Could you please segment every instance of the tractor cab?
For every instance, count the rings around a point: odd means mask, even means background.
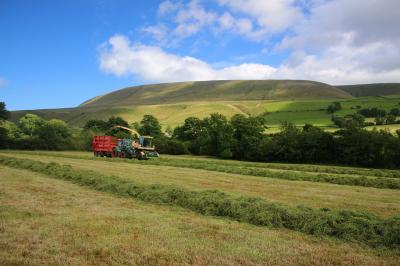
[[[139,139],[139,143],[141,147],[146,148],[154,148],[154,146],[152,142],[153,142],[153,137],[149,136],[140,136]]]

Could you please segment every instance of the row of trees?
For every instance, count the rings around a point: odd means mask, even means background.
[[[400,167],[400,130],[396,137],[387,131],[368,131],[350,123],[343,129],[333,133],[326,132],[319,128],[311,125],[306,125],[301,129],[290,123],[283,123],[280,132],[269,136],[264,134],[265,125],[262,117],[246,117],[242,115],[235,115],[229,120],[219,114],[213,114],[206,119],[190,118],[186,119],[184,125],[177,127],[174,131],[173,137],[185,143],[191,153],[217,156],[224,158],[233,158],[241,160],[262,161],[275,161],[301,163],[337,163],[353,165],[388,167]]]
[[[3,120],[1,123],[1,136],[0,147],[5,148],[30,149],[43,149],[52,150],[75,149],[77,143],[79,143],[79,137],[64,121],[56,119],[46,120],[34,114],[27,114],[20,118],[18,124]]]
[[[107,121],[99,120],[89,120],[83,129],[73,129],[64,122],[56,119],[46,120],[32,114],[25,115],[15,124],[6,120],[10,115],[0,104],[0,143],[1,147],[31,149],[82,149],[91,150],[92,136],[102,134],[111,135],[121,138],[131,137],[131,133],[114,127],[120,125],[135,129],[142,135],[154,136],[157,149],[160,153],[180,154],[189,153],[197,155],[210,155],[225,158],[232,158],[240,160],[261,161],[273,161],[303,163],[336,163],[352,165],[387,167],[400,167],[400,131],[395,135],[385,131],[368,131],[361,128],[365,118],[359,114],[354,114],[343,120],[339,117],[335,123],[343,123],[342,129],[334,133],[326,132],[319,128],[311,125],[306,125],[301,129],[290,123],[283,123],[279,133],[270,135],[264,133],[266,127],[264,118],[260,116],[254,117],[248,117],[238,114],[229,119],[220,114],[215,113],[203,119],[192,117],[187,118],[184,123],[176,128],[166,135],[162,130],[159,122],[153,115],[145,115],[140,122],[131,124],[119,117],[111,117]]]

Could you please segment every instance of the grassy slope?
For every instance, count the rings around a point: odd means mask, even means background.
[[[379,83],[375,84],[366,84],[352,85],[334,86],[336,87],[343,90],[356,97],[375,96],[380,96],[391,95],[400,94],[400,83]]]
[[[33,112],[45,118],[58,118],[63,119],[73,125],[82,126],[87,120],[95,118],[106,119],[112,115],[120,115],[132,122],[140,119],[143,114],[150,113],[158,117],[163,124],[174,126],[182,122],[184,118],[191,115],[200,117],[204,117],[213,112],[219,112],[231,117],[234,113],[257,114],[265,111],[265,104],[272,101],[283,100],[287,101],[313,99],[346,99],[352,97],[348,93],[326,84],[311,81],[269,80],[262,81],[215,81],[174,83],[149,85],[127,88],[88,100],[80,106],[76,108],[37,110],[31,111],[17,111],[12,113],[12,120],[16,121],[27,112]]]
[[[309,182],[281,180],[270,178],[245,175],[241,175],[175,167],[133,164],[124,162],[108,162],[104,161],[53,157],[51,152],[46,156],[13,152],[13,156],[20,158],[29,158],[46,162],[57,162],[63,164],[68,164],[78,169],[90,170],[94,169],[107,175],[115,175],[146,184],[152,184],[157,183],[181,186],[191,190],[205,190],[216,189],[237,195],[260,197],[276,202],[295,206],[300,204],[313,207],[326,207],[340,209],[362,210],[386,216],[392,216],[400,213],[400,191],[396,190],[370,188]],[[75,152],[71,155],[88,156],[93,156],[89,153]],[[290,175],[292,170],[276,170]],[[242,166],[241,162],[234,163]],[[221,160],[218,164],[225,164]],[[345,168],[354,170],[358,168]]]
[[[344,109],[336,114],[343,115],[356,112],[356,105],[362,108],[377,107],[389,110],[395,107],[400,107],[400,96],[373,96],[357,98],[348,98],[349,94],[344,94],[325,84],[302,81],[257,81],[216,81],[214,82],[178,83],[141,86],[120,90],[88,101],[81,106],[76,108],[24,111],[18,111],[12,112],[12,120],[16,121],[27,112],[35,113],[47,119],[54,118],[62,119],[75,126],[83,126],[88,119],[107,119],[113,115],[118,115],[131,122],[139,121],[144,114],[152,114],[158,118],[165,128],[168,125],[174,127],[180,124],[189,116],[204,117],[214,112],[218,112],[230,117],[235,114],[239,113],[247,115],[257,115],[268,112],[266,119],[271,132],[276,131],[279,124],[283,121],[290,121],[300,126],[309,123],[329,128],[333,126],[330,120],[331,116],[324,111],[327,105],[333,101],[340,101]],[[295,87],[302,82],[303,86]],[[394,126],[388,126],[394,130]]]
[[[184,102],[203,101],[223,101],[266,100],[315,99],[338,98],[351,98],[351,95],[341,90],[327,84],[311,81],[289,80],[256,80],[254,81],[209,81],[189,82],[160,84],[131,87],[116,91],[90,100],[85,102],[80,106],[115,106],[161,104]]]
[[[62,109],[42,110],[29,111],[37,114],[47,119],[54,118],[63,119],[72,125],[81,126],[89,119],[107,119],[113,115],[119,115],[130,122],[139,121],[144,114],[152,114],[156,116],[164,126],[170,125],[174,127],[180,124],[189,116],[204,117],[213,112],[218,112],[230,117],[235,114],[240,113],[247,115],[257,115],[266,112],[270,113],[265,117],[269,126],[275,127],[285,120],[293,122],[299,125],[303,125],[307,123],[323,126],[332,126],[330,119],[331,115],[326,113],[323,109],[333,100],[329,99],[327,100],[276,101],[247,101],[201,102],[189,103],[191,102],[172,104],[117,107],[101,107]],[[343,115],[356,112],[355,106],[361,106],[362,108],[373,107],[379,107],[388,110],[395,107],[400,107],[400,96],[394,96],[390,97],[367,97],[343,100],[339,100],[342,104],[343,110],[336,114]],[[12,113],[12,120],[16,121],[28,111],[26,111],[16,111]]]
[[[367,248],[328,239],[312,237],[284,230],[274,230],[226,220],[203,216],[177,208],[142,203],[131,199],[125,199],[83,188],[69,183],[26,171],[0,167],[0,230],[0,259],[4,264],[41,265],[45,264],[60,265],[138,264],[142,265],[167,264],[227,265],[238,264],[303,265],[339,265],[343,264],[368,265],[396,264],[399,258]]]

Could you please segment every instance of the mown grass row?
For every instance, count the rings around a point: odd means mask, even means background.
[[[384,169],[362,168],[343,166],[330,165],[306,164],[275,163],[259,162],[237,161],[218,159],[203,157],[196,158],[192,158],[181,156],[180,157],[167,155],[161,157],[161,160],[171,161],[176,160],[198,161],[200,160],[206,162],[213,163],[217,163],[226,165],[248,167],[265,168],[281,170],[297,171],[301,171],[319,173],[341,174],[348,175],[355,175],[377,177],[400,178],[400,170]]]
[[[400,170],[367,168],[342,166],[328,165],[299,164],[279,163],[267,163],[257,162],[237,161],[218,159],[203,157],[195,157],[191,158],[188,156],[179,156],[163,155],[157,160],[173,163],[177,161],[189,161],[194,164],[196,161],[200,161],[215,164],[221,164],[236,167],[241,167],[264,168],[280,170],[297,171],[316,173],[321,173],[364,176],[375,177],[400,178]],[[53,152],[34,151],[36,152],[16,151],[19,153],[45,155],[60,156],[64,156],[67,154],[61,154]],[[87,153],[89,156],[75,155],[71,154],[67,156],[74,156],[82,158],[90,158],[92,154]],[[5,152],[15,152],[13,151],[2,151]]]
[[[53,163],[47,163],[26,159],[18,159],[4,156],[0,156],[0,164],[15,168],[25,169],[40,173],[46,174],[54,178],[70,181],[97,190],[112,193],[116,195],[135,198],[147,202],[174,205],[207,215],[226,217],[239,221],[264,226],[279,228],[285,228],[313,235],[335,237],[343,240],[359,242],[374,247],[400,248],[400,216],[388,218],[382,218],[368,213],[343,210],[318,209],[300,206],[296,207],[288,207],[280,204],[272,203],[260,198],[242,197],[235,197],[219,191],[190,191],[178,187],[161,185],[144,185],[112,176],[108,176],[92,171],[74,169],[70,166]]]
[[[155,165],[170,166],[186,168],[192,168],[205,170],[222,172],[236,174],[266,177],[282,179],[294,181],[301,181],[322,182],[343,185],[349,185],[369,187],[395,189],[400,189],[400,179],[380,177],[353,176],[349,175],[341,176],[336,174],[318,173],[307,173],[290,170],[278,171],[272,169],[257,167],[248,167],[231,164],[224,164],[222,160],[221,162],[216,161],[188,160],[170,159],[164,160],[153,160],[140,163]]]
[[[183,160],[177,159],[166,158],[162,159],[154,159],[146,161],[130,160],[126,159],[122,162],[150,165],[167,166],[205,170],[235,174],[274,178],[295,181],[300,181],[321,182],[342,185],[347,185],[369,187],[388,189],[400,189],[400,179],[392,178],[356,176],[347,175],[343,176],[333,174],[319,173],[312,173],[292,171],[280,171],[257,167],[250,167],[236,166],[232,164],[224,164],[223,161],[199,160]],[[111,159],[107,158],[100,158],[74,155],[58,154],[54,153],[55,158],[56,157],[79,159],[104,160],[111,162],[121,162],[121,159],[115,158]],[[38,152],[34,153],[26,153],[29,154],[52,156],[54,155],[44,152]]]

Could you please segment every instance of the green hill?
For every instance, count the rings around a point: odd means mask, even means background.
[[[353,85],[335,86],[338,88],[349,93],[350,94],[355,97],[376,96],[382,96],[400,94],[400,83],[379,83],[375,84],[365,84]]]
[[[266,80],[244,81],[234,81],[206,81],[192,82],[170,83],[130,87],[112,92],[105,95],[96,97],[85,102],[80,105],[82,107],[107,106],[146,105],[166,104],[182,102],[203,101],[207,102],[214,101],[233,101],[256,100],[274,100],[309,99],[323,99],[338,98],[340,99],[351,98],[350,94],[327,84],[312,81],[290,80]]]
[[[371,97],[355,98],[350,93],[354,93],[355,88],[363,88],[367,85],[342,86],[338,88],[327,84],[311,81],[279,80],[266,80],[264,81],[212,81],[171,83],[139,86],[126,88],[101,96],[91,99],[74,108],[31,110],[13,111],[11,120],[16,121],[26,113],[34,113],[47,119],[56,118],[64,120],[74,126],[83,126],[89,119],[108,119],[111,115],[120,116],[130,122],[140,121],[144,114],[151,114],[157,117],[164,126],[170,125],[174,127],[182,123],[186,117],[192,116],[203,118],[214,112],[218,112],[228,117],[238,113],[246,115],[253,115],[266,114],[267,124],[274,129],[283,121],[290,121],[299,125],[310,123],[321,126],[331,126],[330,114],[325,111],[326,106],[333,101],[338,101],[342,103],[343,109],[337,115],[344,115],[348,113],[354,113],[356,108],[377,107],[389,110],[399,106],[400,97],[396,96],[386,97]],[[375,90],[394,87],[391,83],[386,87],[380,83]],[[396,90],[386,90],[386,93],[399,94]],[[368,89],[372,91],[372,85],[368,85]],[[360,94],[353,94],[357,97]],[[348,89],[347,93],[344,89]]]

